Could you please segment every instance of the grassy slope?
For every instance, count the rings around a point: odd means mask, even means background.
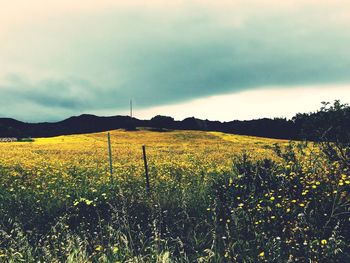
[[[186,131],[160,132],[145,131],[129,132],[118,130],[111,132],[113,156],[113,161],[116,168],[116,174],[125,172],[130,169],[134,172],[136,168],[140,174],[142,165],[141,146],[146,145],[150,164],[159,167],[182,166],[196,164],[205,168],[220,166],[230,170],[232,162],[232,156],[244,151],[252,153],[259,158],[273,156],[271,149],[274,143],[286,143],[286,141],[227,134],[216,132]],[[50,138],[37,138],[34,143],[0,143],[0,163],[6,166],[18,164],[24,167],[53,166],[59,166],[63,170],[65,165],[74,165],[98,168],[102,172],[108,171],[107,136],[106,132],[93,134],[62,136]]]
[[[349,205],[350,175],[346,164],[342,160],[328,159],[313,147],[302,145],[296,148],[288,146],[286,141],[231,135],[214,132],[189,131],[157,132],[148,131],[126,132],[118,130],[111,132],[112,138],[114,176],[112,181],[109,174],[106,133],[67,136],[39,139],[32,143],[0,143],[0,215],[0,261],[53,262],[171,262],[205,262],[306,262],[346,262],[349,258]],[[151,180],[151,194],[146,194],[141,146],[146,144]],[[282,145],[282,153],[278,158],[272,149],[275,143]]]

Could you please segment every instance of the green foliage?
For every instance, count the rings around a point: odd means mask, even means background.
[[[276,146],[276,151],[282,159],[278,162],[267,159],[255,161],[246,154],[235,157],[232,173],[176,177],[172,180],[153,179],[151,196],[147,195],[142,178],[136,177],[95,186],[88,171],[73,169],[74,178],[80,182],[78,189],[57,179],[49,188],[38,190],[28,184],[30,174],[22,170],[22,177],[11,178],[5,169],[1,169],[1,186],[0,199],[0,211],[3,216],[0,220],[0,261],[13,262],[127,262],[225,262],[303,262],[307,261],[322,262],[345,262],[349,260],[350,229],[349,218],[349,170],[338,160],[330,160],[325,153],[312,153],[308,144],[290,145],[282,149]],[[46,192],[55,190],[64,193],[68,198],[63,202],[58,199],[47,198]]]
[[[319,141],[335,141],[345,143],[350,143],[350,108],[348,104],[343,104],[337,99],[332,105],[328,102],[322,102],[323,106],[316,112],[310,113],[298,114],[292,119],[295,123],[297,128],[301,133],[299,137],[310,140]]]

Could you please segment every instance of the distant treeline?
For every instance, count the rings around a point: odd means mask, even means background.
[[[52,123],[27,123],[8,118],[0,118],[0,137],[14,137],[18,138],[33,137],[48,137],[62,135],[77,134],[99,132],[122,128],[129,130],[136,130],[137,127],[148,127],[155,130],[161,131],[165,131],[169,129],[189,130],[217,131],[235,134],[285,139],[334,140],[349,141],[350,121],[350,107],[346,104],[342,104],[335,100],[334,104],[324,103],[319,111],[308,113],[300,113],[296,115],[290,120],[283,118],[278,118],[272,119],[264,118],[255,120],[222,122],[218,121],[203,120],[195,118],[187,118],[181,121],[176,121],[171,117],[158,115],[150,120],[142,120],[125,116],[100,117],[86,114],[61,121]]]

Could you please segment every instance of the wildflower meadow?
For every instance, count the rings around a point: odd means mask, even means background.
[[[349,192],[350,188],[349,153],[348,148],[340,148],[331,143],[293,142],[212,132],[192,131],[175,131],[159,132],[143,130],[129,132],[119,130],[111,132],[112,175],[110,171],[106,133],[41,138],[26,142],[0,143],[0,262],[349,262],[350,236]],[[143,144],[146,148],[150,186],[150,191],[146,190],[145,170],[142,149]]]

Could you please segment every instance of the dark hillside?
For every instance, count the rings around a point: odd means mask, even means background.
[[[63,135],[99,132],[122,128],[132,130],[136,127],[148,127],[158,129],[198,130],[209,131],[220,131],[230,133],[259,136],[265,137],[291,139],[296,137],[294,126],[293,122],[284,120],[263,119],[248,121],[240,121],[224,122],[204,120],[193,118],[187,118],[182,121],[167,120],[162,122],[161,120],[141,120],[124,116],[99,117],[94,115],[82,115],[69,118],[65,120],[53,123],[27,123],[5,118],[0,118],[0,137],[47,137]]]
[[[158,130],[170,129],[189,130],[217,131],[235,134],[257,136],[270,138],[287,139],[304,139],[315,140],[322,137],[326,139],[335,140],[349,140],[350,126],[350,107],[337,101],[332,105],[326,104],[317,112],[298,114],[291,120],[280,118],[271,119],[265,118],[246,121],[234,121],[226,122],[203,120],[192,117],[177,122],[173,118],[165,116],[157,116],[149,120],[141,120],[125,116],[121,116],[101,117],[87,114],[71,117],[62,121],[50,123],[46,122],[42,123],[26,123],[8,118],[0,118],[0,137],[47,137],[63,135],[99,132],[122,128],[129,130],[134,130],[138,127],[148,127]],[[342,134],[342,138],[336,137],[335,134]]]

